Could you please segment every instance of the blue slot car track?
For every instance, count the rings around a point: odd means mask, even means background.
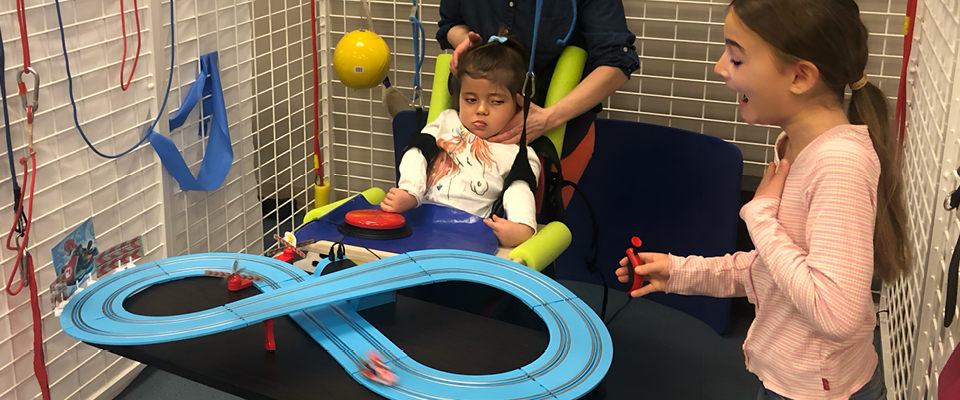
[[[570,399],[584,395],[600,383],[612,361],[612,343],[608,331],[593,311],[567,289],[539,273],[507,260],[484,254],[455,250],[429,250],[406,253],[323,276],[310,275],[288,264],[266,257],[228,253],[215,253],[181,256],[153,262],[108,276],[79,293],[68,303],[60,319],[65,332],[84,342],[111,345],[140,345],[187,339],[240,328],[287,314],[333,356],[357,381],[378,394],[395,399]],[[443,372],[421,364],[409,357],[356,312],[357,299],[413,286],[456,280],[484,284],[507,292],[525,303],[543,319],[550,336],[546,351],[530,364],[515,370],[493,375],[465,375]],[[262,294],[203,311],[173,316],[146,316],[133,314],[123,308],[124,300],[150,286],[174,280],[205,275],[207,271],[230,272],[235,260],[246,274],[260,278],[255,283]],[[386,364],[400,377],[397,385],[385,386],[364,378],[360,372],[364,355],[371,350],[380,352]]]

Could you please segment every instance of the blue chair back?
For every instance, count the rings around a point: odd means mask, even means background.
[[[743,161],[740,150],[734,145],[711,136],[669,127],[629,121],[597,119],[595,127],[596,137],[594,153],[579,182],[595,213],[599,227],[597,266],[612,289],[628,290],[626,285],[617,281],[614,272],[634,236],[642,239],[641,251],[670,253],[683,256],[688,255],[715,256],[735,252]],[[573,233],[571,246],[557,259],[557,278],[597,282],[599,278],[587,271],[585,259],[593,256],[590,247],[592,224],[583,198],[575,194],[568,205],[565,222]],[[706,323],[719,333],[724,333],[729,319],[730,299],[656,293],[645,297],[688,313]]]

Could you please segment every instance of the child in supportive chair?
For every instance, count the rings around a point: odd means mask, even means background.
[[[485,140],[499,132],[521,110],[522,98],[520,94],[526,72],[527,52],[519,43],[504,36],[491,36],[486,44],[470,48],[461,55],[460,64],[456,77],[460,83],[458,110],[444,110],[433,123],[429,123],[421,132],[435,137],[438,153],[429,163],[421,148],[411,147],[406,151],[399,166],[400,178],[397,188],[390,189],[380,207],[387,212],[404,212],[425,203],[438,204],[458,208],[481,217],[491,217],[484,221],[493,231],[503,246],[516,246],[530,238],[536,231],[536,209],[533,191],[525,180],[517,179],[507,188],[502,187],[520,150],[519,145],[492,143]],[[540,164],[535,152],[527,146],[527,158],[534,176],[539,176]],[[502,192],[505,218],[490,214]]]

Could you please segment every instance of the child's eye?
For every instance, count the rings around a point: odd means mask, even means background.
[[[505,102],[502,100],[492,100],[491,103],[496,104],[502,104]]]
[[[467,98],[463,100],[469,104],[472,104],[476,102],[478,100],[471,98]]]
[[[735,60],[731,59],[731,63],[736,67],[739,67],[742,63],[742,61]]]

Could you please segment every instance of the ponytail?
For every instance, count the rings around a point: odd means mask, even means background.
[[[902,274],[910,271],[912,264],[910,239],[907,233],[907,217],[903,196],[903,184],[896,138],[890,129],[887,100],[882,91],[871,83],[867,82],[861,89],[853,90],[847,117],[851,123],[866,125],[881,165],[881,170],[877,192],[877,214],[874,235],[874,253],[875,275],[879,277],[886,283],[892,283]]]

